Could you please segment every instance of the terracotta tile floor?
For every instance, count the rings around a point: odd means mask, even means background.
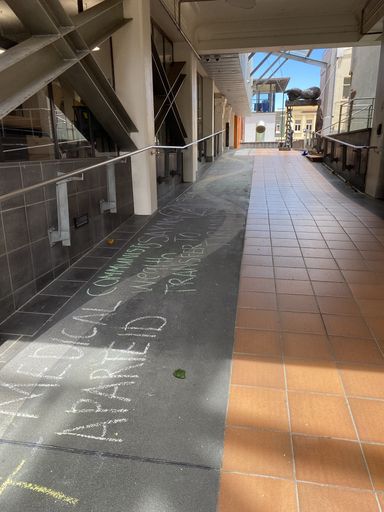
[[[297,153],[279,153],[274,150],[249,150],[255,157],[253,178],[241,274],[229,403],[228,408],[218,512],[365,512],[384,511],[384,220],[343,194],[322,176],[315,167]]]

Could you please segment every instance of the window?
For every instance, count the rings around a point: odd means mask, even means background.
[[[308,132],[312,132],[313,127],[313,123],[312,121],[308,121],[306,124],[306,131]]]
[[[350,94],[351,82],[351,76],[347,76],[349,77],[345,77],[343,81],[343,98],[348,98]]]
[[[300,120],[296,120],[295,123],[295,131],[297,132],[301,131],[301,122]]]

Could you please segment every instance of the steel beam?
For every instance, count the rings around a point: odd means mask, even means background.
[[[282,57],[281,55],[277,57],[272,63],[264,72],[264,73],[256,80],[261,81],[264,76],[275,66]]]
[[[19,0],[6,0],[7,3],[30,34],[35,35],[59,34],[60,33],[58,20],[54,19],[54,12],[44,1],[36,0],[21,1]],[[57,10],[63,10],[60,4]],[[56,3],[56,0],[52,3]]]
[[[50,82],[51,82],[76,63],[76,59],[63,60],[51,45],[49,45],[29,55],[25,58],[19,59],[15,65],[6,67],[1,73],[0,104],[0,118],[2,118],[15,109],[21,104],[35,94]],[[9,50],[11,52],[19,50],[17,46]],[[0,55],[0,69],[2,62],[1,57],[7,53]]]
[[[320,67],[324,68],[328,67],[326,62],[313,59],[306,57],[304,57],[287,52],[281,51],[276,51],[278,52],[273,52],[273,55],[280,56],[287,58],[291,60],[302,62],[308,64],[314,65]]]
[[[114,91],[96,62],[92,54],[93,47],[105,40],[128,21],[124,17],[122,0],[105,0],[94,7],[71,18],[66,13],[58,0],[29,0],[25,3],[18,0],[6,0],[9,5],[33,36],[0,55],[1,88],[0,93],[0,118],[2,118],[53,80],[62,75],[84,100],[107,132],[123,150],[132,150],[136,147],[128,134],[137,130]]]
[[[272,53],[268,53],[256,67],[251,71],[250,76],[253,76],[258,69],[267,61],[271,54]]]
[[[288,60],[286,57],[273,72],[265,79],[259,79],[254,81],[254,86],[260,85],[266,82],[272,78],[283,66]],[[285,91],[281,91],[279,92],[283,92]]]

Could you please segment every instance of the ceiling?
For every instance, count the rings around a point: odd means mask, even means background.
[[[180,18],[177,9],[179,0],[161,0],[172,14],[176,21],[172,21],[158,0],[150,0],[152,13],[173,41],[184,40],[176,27],[178,18],[181,22],[181,26],[193,43],[197,51],[203,58],[202,62],[208,73],[215,81],[219,90],[227,97],[230,103],[239,113],[248,112],[250,86],[244,79],[244,74],[241,64],[241,54],[261,49],[270,51],[289,50],[301,48],[348,46],[367,44],[378,44],[383,28],[384,0],[326,0],[311,3],[306,0],[206,0],[195,1],[182,0]],[[29,37],[27,32],[4,0],[0,0],[0,47],[7,48],[15,42],[19,42]],[[77,14],[77,0],[61,0],[62,4],[70,15]],[[101,2],[103,0],[83,0],[85,9]],[[371,35],[362,35],[361,28],[366,32],[374,33]],[[240,6],[248,6],[255,3],[255,7],[245,9]]]
[[[361,32],[362,13],[365,7],[366,13],[364,27],[367,32],[372,30],[382,32],[382,23],[375,25],[384,15],[384,0],[323,0],[319,2],[309,2],[305,0],[255,0],[255,7],[248,9],[233,6],[242,4],[235,0],[231,0],[231,4],[226,0],[203,1],[182,3],[182,19],[190,26],[192,20],[193,28],[190,33],[200,53],[220,52],[243,52],[263,48],[285,49],[338,46],[349,46],[355,44],[369,44],[380,40],[380,34],[364,38]]]
[[[248,79],[248,83],[244,78],[242,63],[247,62],[249,56],[236,54],[225,54],[223,55],[215,55],[203,58],[202,63],[208,74],[214,81],[221,93],[228,99],[228,103],[232,106],[233,110],[239,115],[249,115],[250,111],[250,103],[251,85]]]
[[[246,52],[258,49],[284,49],[339,46],[350,46],[354,44],[368,44],[379,41],[383,26],[382,19],[384,15],[384,0],[326,0],[311,3],[306,0],[205,0],[196,1],[183,0],[181,4],[181,25],[190,37],[201,54]],[[4,0],[0,0],[0,37],[7,37],[19,41],[23,39],[25,30]],[[77,0],[61,0],[62,4],[70,15],[77,14]],[[177,19],[178,0],[162,0]],[[151,11],[162,12],[163,18],[167,17],[158,0],[151,0]],[[85,10],[103,0],[83,0]],[[174,32],[175,41],[181,37],[168,21],[170,30]],[[243,3],[252,5],[255,1],[255,7],[248,9],[240,8]],[[361,25],[365,32],[375,32],[373,36],[361,35]],[[365,16],[362,14],[365,7]]]

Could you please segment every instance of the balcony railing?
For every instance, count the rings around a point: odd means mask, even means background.
[[[375,104],[375,98],[355,98],[342,103],[341,104],[339,110],[339,116],[337,124],[335,123],[337,127],[337,133],[347,133],[353,131],[364,129],[368,129],[372,127],[373,116]]]

